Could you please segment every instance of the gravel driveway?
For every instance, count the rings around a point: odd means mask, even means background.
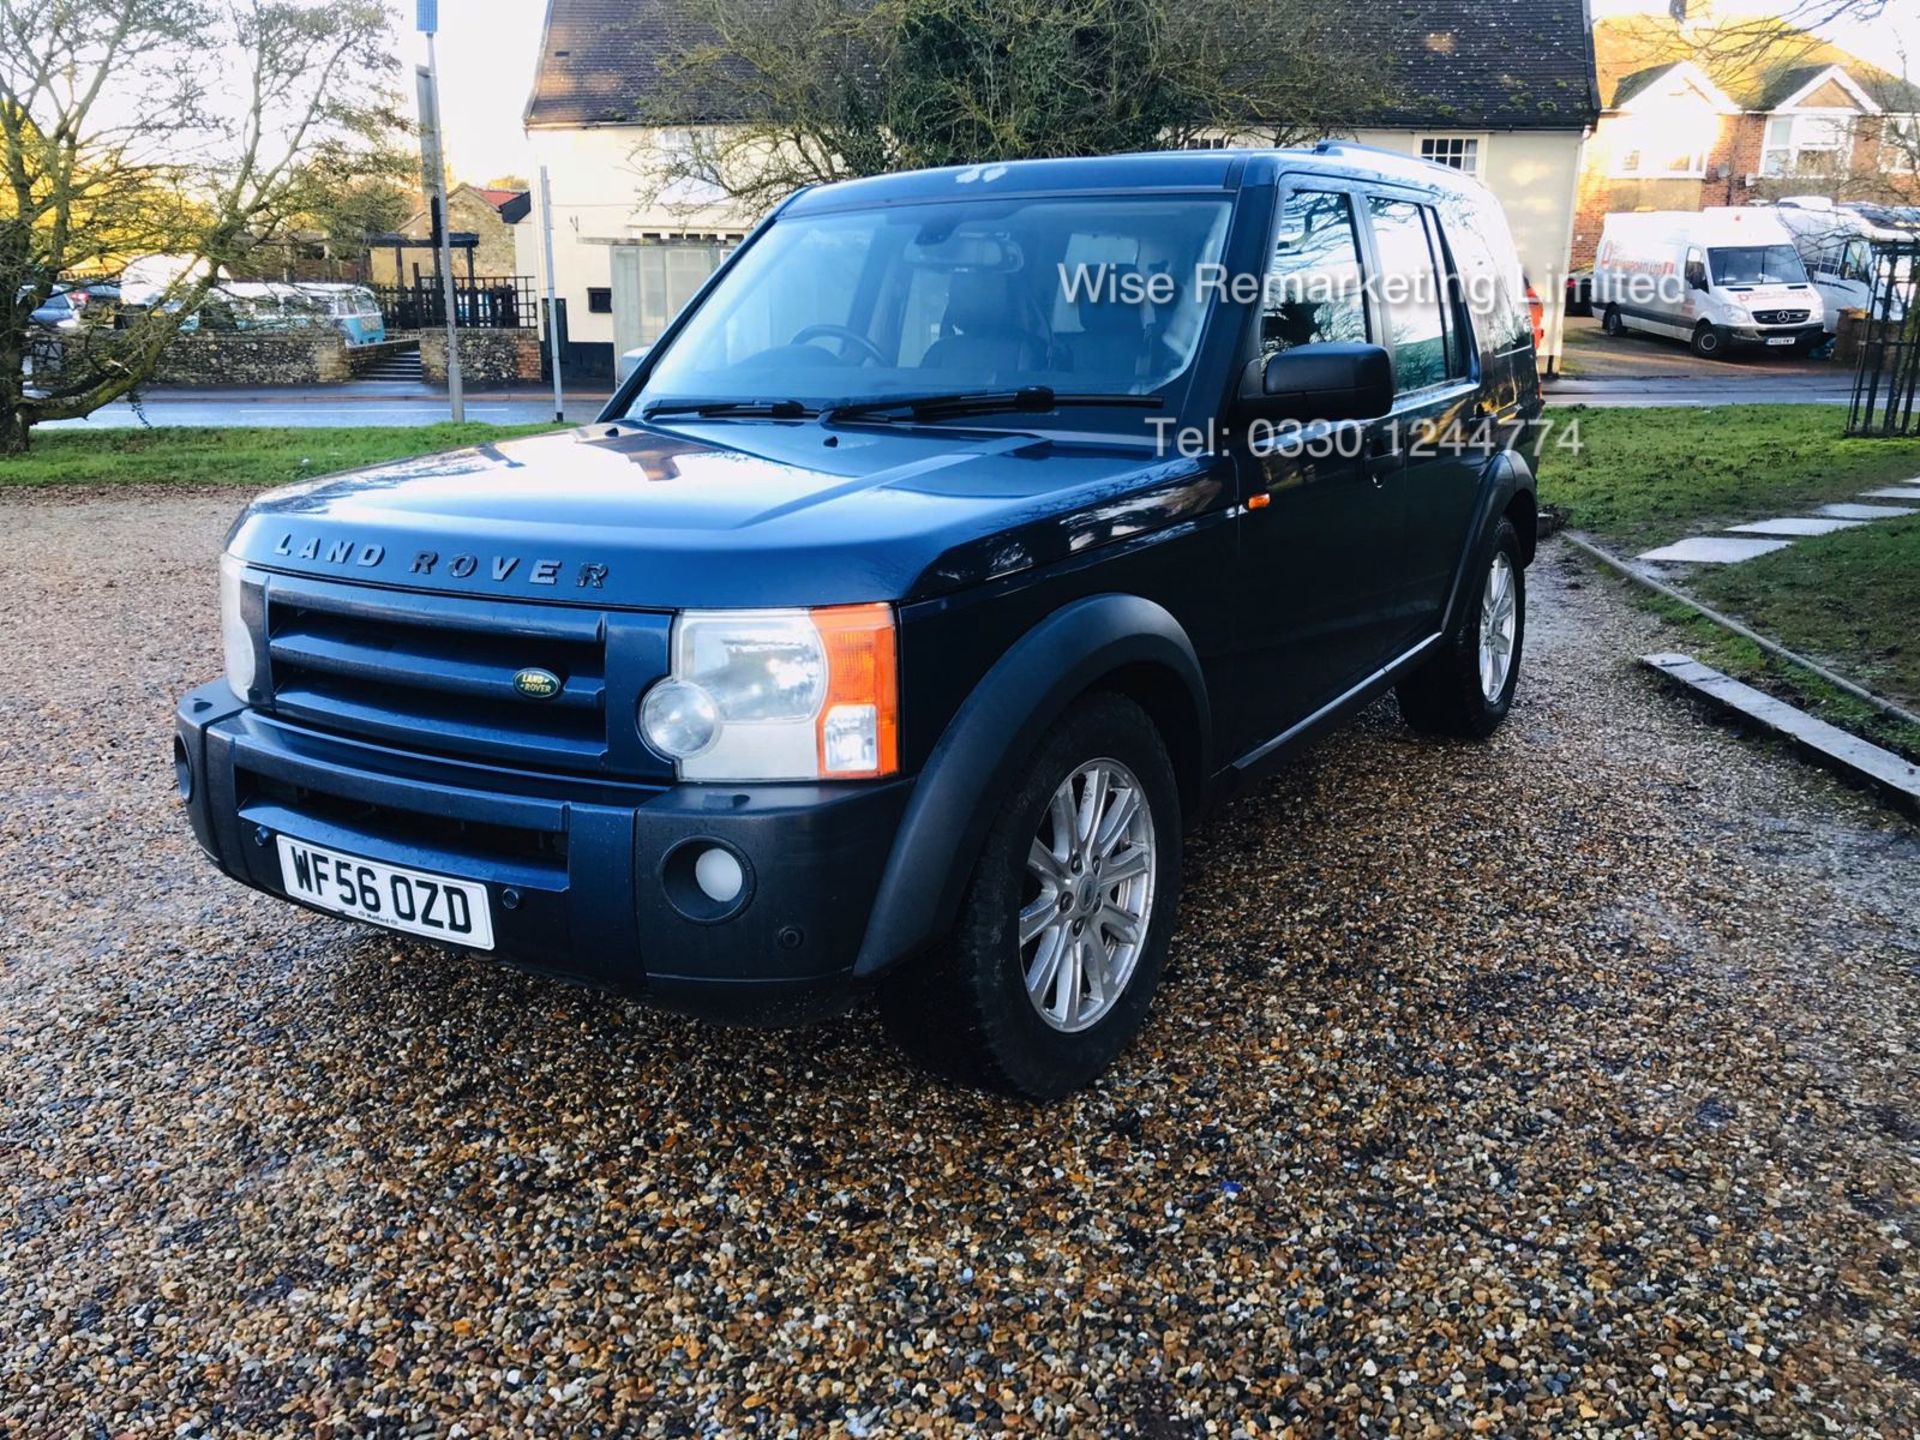
[[[897,1059],[866,1015],[803,1033],[724,1032],[272,903],[214,874],[177,818],[166,757],[174,693],[218,668],[213,557],[238,497],[0,494],[6,545],[0,735],[0,1434],[23,1437],[847,1434],[1913,1434],[1920,1425],[1920,841],[1914,829],[1767,748],[1711,726],[1630,669],[1649,623],[1552,545],[1535,571],[1528,667],[1512,722],[1484,748],[1415,742],[1388,702],[1216,821],[1191,847],[1190,902],[1149,1032],[1098,1090],[1047,1110],[939,1088]]]

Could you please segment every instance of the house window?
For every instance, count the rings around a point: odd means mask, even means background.
[[[1478,137],[1466,136],[1422,136],[1419,141],[1419,151],[1421,158],[1458,169],[1470,175],[1478,176],[1480,141]]]
[[[588,311],[595,314],[612,314],[612,292],[610,287],[589,287],[587,291]]]
[[[1768,176],[1835,175],[1845,171],[1851,158],[1853,132],[1851,115],[1804,112],[1772,116],[1767,123],[1761,172]]]
[[[1888,115],[1882,122],[1879,153],[1881,169],[1891,171],[1912,171],[1920,168],[1920,115]]]
[[[1624,178],[1701,178],[1705,175],[1707,137],[1697,124],[1675,123],[1680,118],[1665,112],[1637,117],[1613,132],[1619,136],[1615,149],[1614,175]],[[1708,117],[1710,127],[1714,117]]]
[[[1649,144],[1636,145],[1620,153],[1615,173],[1622,177],[1663,178],[1699,178],[1705,175],[1705,156],[1703,150],[1684,144],[1665,144],[1656,140]]]

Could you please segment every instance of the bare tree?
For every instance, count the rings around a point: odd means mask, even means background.
[[[1341,0],[967,0],[692,0],[687,16],[706,39],[681,46],[665,64],[658,93],[640,99],[636,119],[685,128],[676,142],[641,160],[643,179],[658,197],[686,196],[693,206],[723,195],[755,211],[801,186],[901,168],[1179,146],[1205,135],[1229,135],[1279,144],[1346,131],[1386,89],[1385,63],[1343,42],[1352,11]],[[730,96],[724,124],[708,124],[712,95]]]
[[[384,131],[393,121],[386,15],[373,0],[0,0],[0,455],[23,452],[33,424],[87,414],[140,385],[228,261],[290,221],[311,189],[313,157],[330,153],[336,178],[357,144]],[[128,259],[150,253],[183,257],[175,283],[125,329],[86,347],[69,347],[61,365],[27,383],[30,313],[76,275],[111,272]]]

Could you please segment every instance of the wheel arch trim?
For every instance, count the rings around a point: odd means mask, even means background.
[[[1039,621],[1003,654],[953,715],[919,776],[892,847],[854,969],[855,977],[874,977],[939,938],[952,924],[985,834],[1015,781],[1015,769],[1076,698],[1107,684],[1142,703],[1166,738],[1187,813],[1196,810],[1211,772],[1211,708],[1199,659],[1184,628],[1166,608],[1137,595],[1103,594],[1074,601]],[[1168,716],[1184,711],[1185,735],[1166,735]]]

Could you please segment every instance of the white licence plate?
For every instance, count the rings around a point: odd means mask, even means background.
[[[1771,346],[1790,346],[1796,343],[1794,337],[1768,337],[1765,343]]]
[[[482,885],[375,862],[280,836],[276,836],[283,884],[289,895],[341,915],[479,950],[492,950],[494,942],[487,891]]]

